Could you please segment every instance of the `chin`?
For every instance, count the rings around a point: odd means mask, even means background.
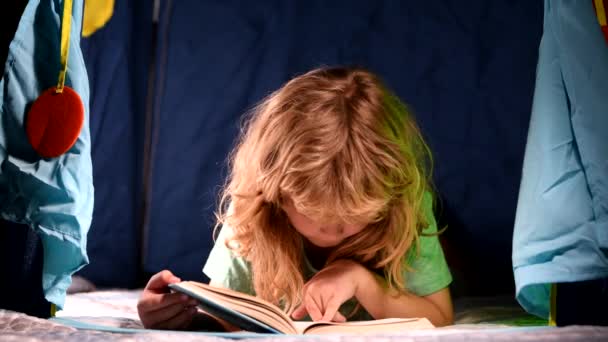
[[[309,242],[315,246],[321,248],[330,248],[338,246],[342,241],[341,240],[337,241],[326,241],[310,240],[309,238]]]

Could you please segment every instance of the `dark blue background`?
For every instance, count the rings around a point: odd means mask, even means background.
[[[205,280],[200,270],[212,245],[213,212],[225,171],[225,160],[237,133],[240,116],[261,98],[295,75],[321,65],[356,64],[377,72],[414,111],[435,156],[434,180],[441,199],[438,213],[441,223],[449,226],[442,238],[455,279],[455,294],[490,294],[512,292],[511,241],[526,135],[531,106],[539,41],[542,31],[542,2],[525,0],[409,1],[367,1],[279,0],[238,1],[162,0],[157,28],[152,25],[152,1],[116,1],[115,14],[107,26],[82,43],[91,84],[91,124],[96,204],[88,244],[91,264],[79,272],[100,286],[141,286],[147,275],[167,267],[183,278]]]

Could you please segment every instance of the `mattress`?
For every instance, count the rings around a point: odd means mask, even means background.
[[[7,310],[0,310],[0,333],[2,341],[70,341],[81,342],[114,340],[121,341],[166,341],[178,339],[182,342],[195,341],[218,341],[236,339],[263,341],[300,341],[304,340],[327,341],[376,341],[380,342],[407,341],[505,341],[513,342],[535,340],[564,341],[608,341],[608,327],[576,326],[562,328],[548,327],[545,322],[528,315],[510,298],[503,297],[483,298],[463,298],[455,301],[455,325],[431,330],[405,331],[401,333],[360,336],[333,335],[329,336],[287,336],[241,333],[235,334],[202,332],[167,331],[144,329],[138,319],[136,304],[142,290],[126,290],[116,289],[74,294],[69,294],[66,299],[65,310],[58,312],[56,317],[46,320]]]

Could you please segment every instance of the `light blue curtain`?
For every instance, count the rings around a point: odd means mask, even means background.
[[[513,240],[513,263],[517,299],[528,312],[545,318],[549,315],[549,289],[551,283],[580,281],[608,277],[608,46],[603,36],[591,1],[573,0],[545,0],[544,32],[540,45],[535,92],[522,175]]]
[[[28,108],[43,90],[56,85],[60,64],[60,26],[63,0],[31,0],[27,5],[10,46],[4,73],[0,83],[0,214],[6,220],[26,224],[33,228],[41,238],[44,250],[43,281],[42,286],[47,300],[62,309],[67,289],[71,282],[71,275],[87,263],[86,238],[91,221],[93,208],[93,187],[90,151],[91,145],[89,129],[89,88],[86,70],[80,47],[80,36],[82,20],[83,0],[74,0],[69,58],[66,84],[74,89],[80,96],[85,106],[85,123],[75,145],[66,153],[57,158],[45,160],[38,157],[26,138],[24,120]]]

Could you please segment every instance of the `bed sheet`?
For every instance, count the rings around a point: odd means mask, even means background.
[[[236,334],[200,332],[166,331],[143,329],[135,307],[142,290],[125,290],[117,289],[74,294],[69,294],[66,299],[65,309],[57,313],[56,318],[45,320],[6,310],[0,310],[0,336],[2,341],[68,341],[81,342],[114,340],[121,341],[172,341],[178,339],[182,342],[197,341],[219,341],[236,338],[246,340],[269,342],[278,340],[285,341],[375,341],[382,342],[405,341],[505,341],[513,342],[533,340],[562,341],[608,341],[608,327],[578,326],[563,328],[547,327],[545,322],[531,317],[518,307],[512,298],[505,297],[485,298],[463,298],[455,301],[455,325],[431,330],[407,331],[403,333],[361,336],[334,335],[328,336],[284,336],[242,333]]]

